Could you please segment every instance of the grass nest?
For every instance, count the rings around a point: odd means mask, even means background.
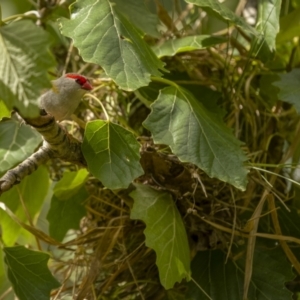
[[[171,193],[184,222],[190,245],[192,259],[197,251],[221,249],[230,256],[234,243],[247,243],[249,237],[245,229],[254,222],[256,217],[263,220],[265,215],[271,215],[274,210],[271,205],[270,191],[282,206],[293,201],[294,191],[290,186],[288,173],[292,171],[284,168],[294,155],[298,147],[299,117],[294,109],[289,105],[271,98],[277,94],[267,95],[268,88],[261,80],[261,76],[272,72],[267,67],[251,58],[251,54],[244,47],[237,56],[232,55],[236,48],[229,49],[227,44],[215,49],[181,54],[165,60],[175,82],[194,89],[203,86],[220,93],[218,104],[224,111],[224,121],[233,131],[234,135],[244,143],[243,147],[248,157],[249,181],[246,191],[241,191],[217,179],[208,177],[203,171],[191,164],[180,162],[165,145],[155,145],[148,133],[141,124],[149,112],[149,107],[143,104],[135,93],[119,91],[112,83],[99,83],[97,95],[113,120],[133,129],[138,134],[141,145],[141,161],[145,174],[135,181],[160,190],[165,190]],[[81,223],[81,230],[63,246],[65,250],[70,250],[72,254],[68,260],[58,260],[54,265],[54,269],[65,281],[59,293],[72,294],[75,299],[166,299],[167,291],[160,285],[158,270],[155,264],[156,258],[154,251],[145,246],[144,223],[130,219],[130,211],[133,202],[129,194],[134,188],[133,184],[126,190],[114,191],[104,188],[100,182],[92,178],[87,183],[87,189],[90,195],[85,204],[88,213]],[[178,295],[184,295],[187,286],[184,282],[175,286]],[[267,197],[269,205],[261,208],[261,214],[255,215],[257,211]],[[271,221],[269,232],[279,234]]]

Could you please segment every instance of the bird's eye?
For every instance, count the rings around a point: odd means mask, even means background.
[[[86,79],[81,77],[80,77],[75,80],[78,84],[82,86],[86,81]]]

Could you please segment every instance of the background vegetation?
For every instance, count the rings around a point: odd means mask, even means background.
[[[50,87],[49,80],[66,72],[79,72],[93,79],[94,90],[85,97],[72,121],[62,122],[67,131],[82,142],[82,151],[89,167],[85,168],[56,159],[41,167],[15,187],[0,196],[1,247],[0,252],[0,299],[65,299],[298,299],[300,266],[299,176],[300,92],[300,1],[275,0],[251,2],[228,0],[221,3],[216,0],[160,0],[154,1],[122,0],[79,0],[69,7],[72,1],[2,1],[0,18],[0,175],[29,157],[41,144],[42,138],[34,129],[23,123],[21,117],[37,117],[37,99],[43,90]]]

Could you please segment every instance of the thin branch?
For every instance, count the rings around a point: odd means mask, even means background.
[[[8,171],[0,180],[0,195],[4,192],[9,190],[16,184],[20,183],[24,178],[32,173],[41,165],[45,163],[50,159],[55,158],[59,158],[65,161],[71,162],[82,166],[86,166],[86,162],[81,151],[81,142],[76,139],[67,132],[60,124],[55,121],[54,117],[47,115],[42,115],[34,119],[24,118],[25,122],[35,128],[43,137],[44,141],[42,146],[33,154],[14,168]]]

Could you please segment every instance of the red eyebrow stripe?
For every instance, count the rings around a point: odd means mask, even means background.
[[[80,85],[82,89],[88,90],[92,90],[93,88],[91,84],[90,83],[89,79],[76,73],[68,73],[64,75],[66,76],[64,77],[69,78],[75,79],[76,82]]]
[[[79,80],[82,84],[86,82],[87,80],[85,77],[75,73],[68,73],[64,76],[68,78],[79,79]]]

